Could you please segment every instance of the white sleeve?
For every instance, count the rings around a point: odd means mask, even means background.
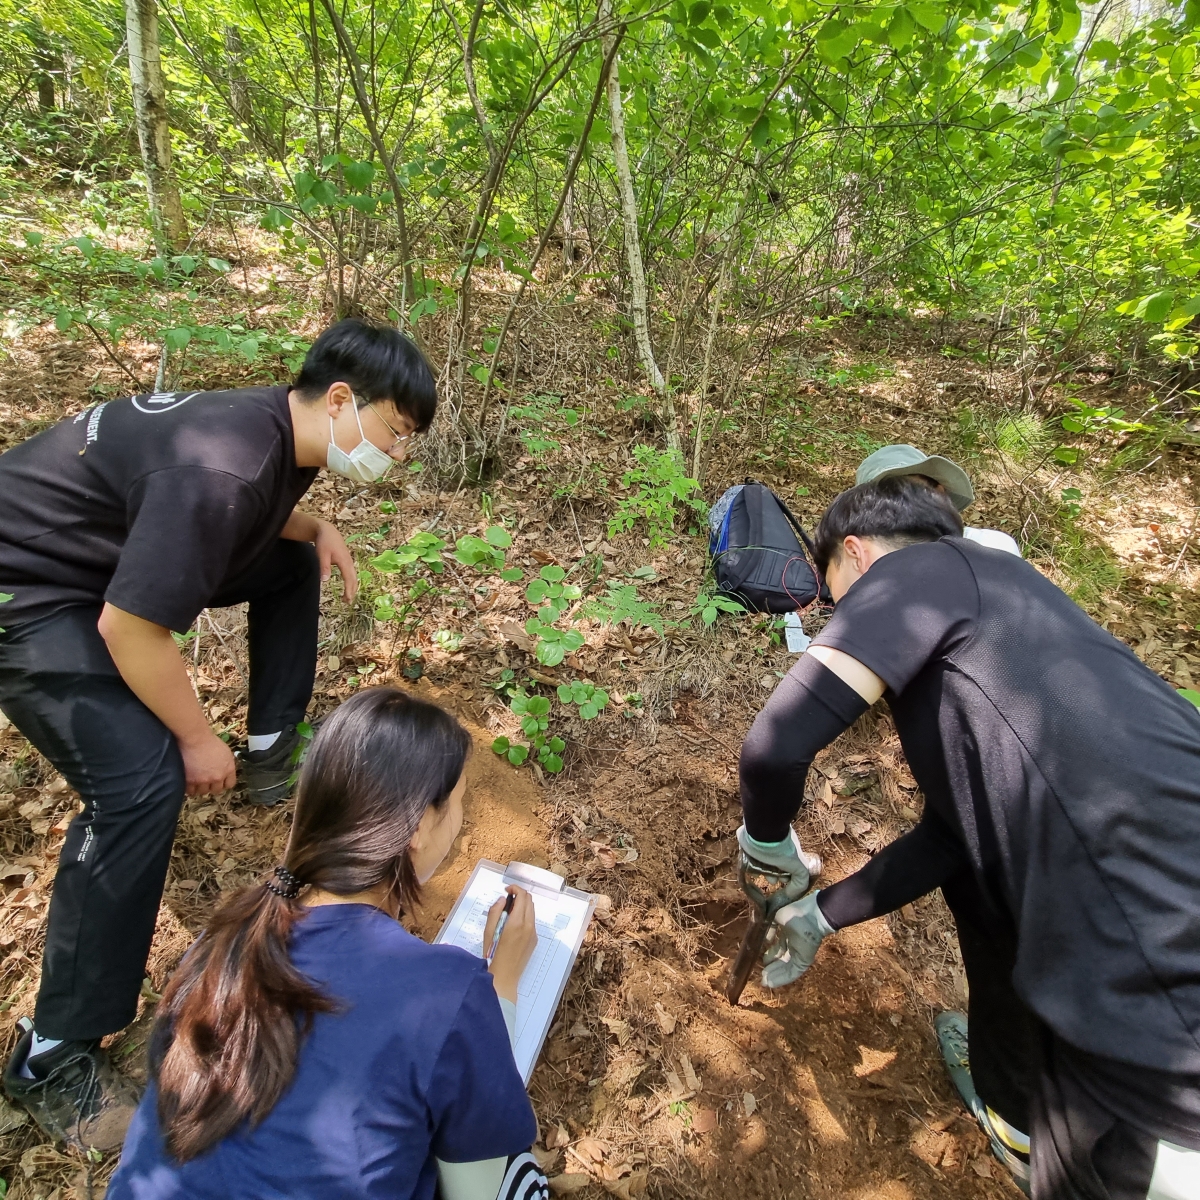
[[[501,1010],[508,1031],[510,1042],[510,1046],[515,1046],[515,1038],[516,1006],[513,1002],[502,997],[498,997]]]
[[[503,1181],[508,1160],[507,1155],[490,1159],[464,1163],[448,1163],[438,1159],[439,1192],[442,1200],[496,1200]]]
[[[998,549],[1015,555],[1019,557],[1023,557],[1018,544],[1009,534],[999,530],[975,527],[964,527],[964,537],[986,547]]]

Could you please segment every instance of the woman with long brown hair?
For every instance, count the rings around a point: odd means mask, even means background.
[[[150,1045],[151,1082],[130,1128],[122,1161],[108,1192],[110,1200],[331,1198],[403,1197],[418,1200],[528,1200],[546,1195],[544,1178],[527,1152],[537,1125],[509,1046],[519,980],[537,939],[531,898],[519,888],[491,964],[455,947],[426,945],[397,923],[449,850],[461,826],[469,736],[451,715],[394,687],[359,692],[324,723],[304,766],[286,858],[266,882],[239,891],[220,908],[174,974],[160,1004]],[[484,942],[489,946],[504,900],[491,912]]]

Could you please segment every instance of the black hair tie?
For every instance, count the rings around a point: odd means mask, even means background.
[[[279,865],[274,868],[274,875],[280,882],[282,886],[270,880],[265,881],[264,886],[275,895],[286,900],[294,899],[299,893],[303,885],[298,878],[283,866]]]

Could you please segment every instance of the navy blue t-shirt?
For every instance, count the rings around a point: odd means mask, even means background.
[[[237,1131],[194,1160],[178,1165],[166,1152],[156,1119],[157,1090],[150,1085],[129,1128],[121,1163],[107,1193],[109,1200],[431,1200],[436,1190],[436,1159],[466,1163],[525,1151],[537,1137],[536,1120],[513,1058],[500,1005],[484,961],[456,947],[427,945],[376,908],[358,904],[321,906],[310,910],[298,925],[291,945],[294,964],[344,1005],[342,1013],[318,1015],[302,1047],[293,1084],[258,1127]]]

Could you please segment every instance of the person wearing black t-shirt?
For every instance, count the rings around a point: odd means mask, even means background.
[[[1200,712],[1032,567],[1012,555],[963,539],[961,519],[947,498],[909,478],[890,478],[845,491],[827,510],[816,533],[817,558],[836,604],[834,615],[758,716],[741,749],[740,775],[744,822],[738,836],[747,858],[793,876],[791,894],[800,895],[809,882],[791,831],[812,757],[883,696],[926,804],[918,825],[852,875],[783,907],[762,982],[781,987],[807,971],[822,939],[840,928],[886,914],[940,886],[956,920],[970,989],[969,1055],[957,1081],[1001,1153],[996,1126],[1030,1135],[1026,1187],[1037,1200],[1200,1200]],[[1020,1176],[1020,1157],[1001,1154]]]
[[[337,566],[348,602],[358,589],[353,557],[335,527],[296,508],[322,466],[362,484],[379,479],[435,415],[436,389],[428,364],[413,343],[394,328],[348,318],[316,340],[294,385],[207,392],[157,393],[97,404],[0,455],[0,591],[12,596],[0,609],[0,709],[80,794],[84,808],[67,829],[52,896],[30,1049],[4,1071],[4,1087],[53,1136],[103,1150],[118,1146],[134,1100],[99,1048],[99,1039],[128,1025],[136,1009],[183,796],[222,792],[235,784],[238,766],[231,750],[208,726],[171,633],[187,631],[203,608],[249,602],[249,746],[241,770],[248,799],[274,804],[289,791],[315,672],[320,585]]]

